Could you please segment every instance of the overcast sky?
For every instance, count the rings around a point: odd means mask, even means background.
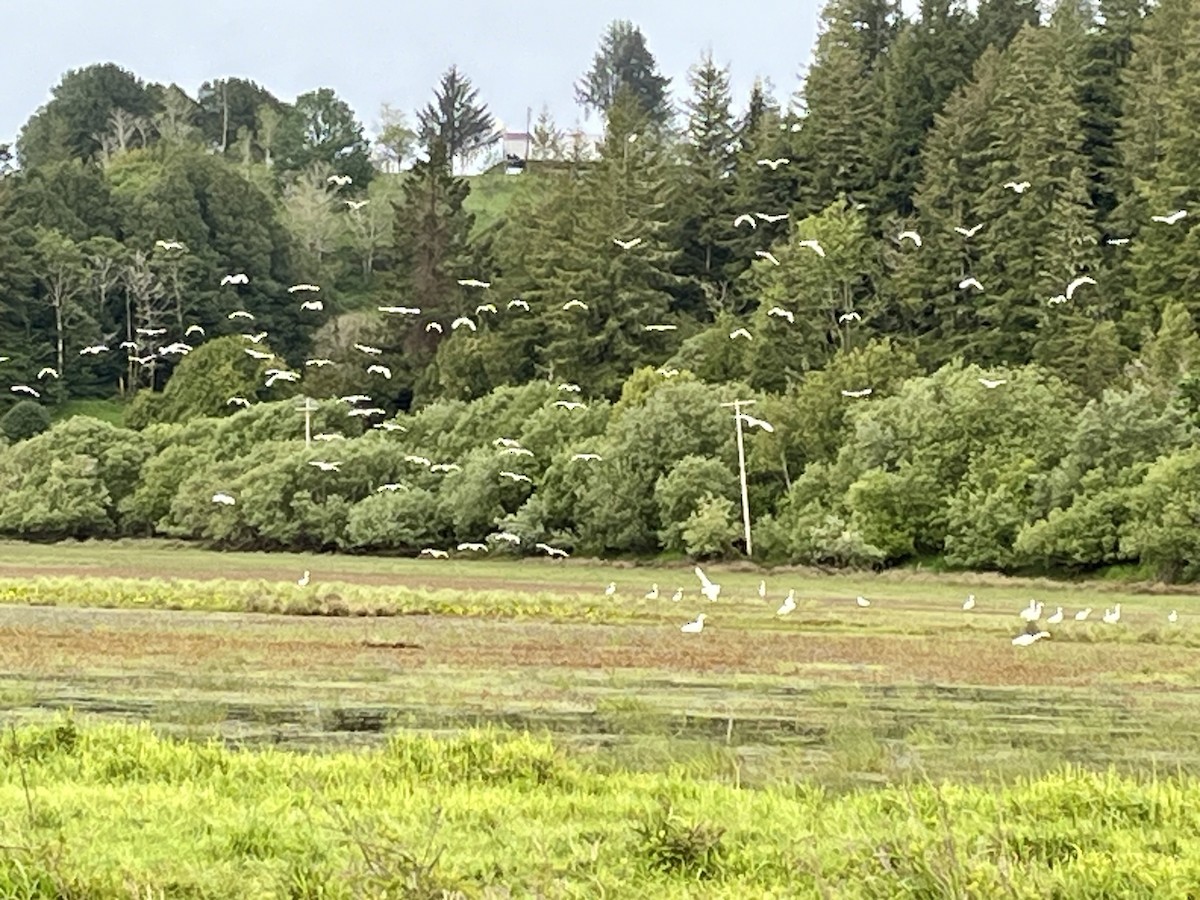
[[[453,62],[470,77],[495,116],[514,130],[523,130],[527,108],[548,104],[562,127],[582,117],[573,99],[573,84],[589,66],[605,26],[616,17],[630,19],[641,28],[660,67],[680,96],[689,66],[710,46],[718,63],[731,65],[736,108],[742,107],[756,74],[770,78],[780,99],[790,98],[811,55],[821,0],[566,0],[399,2],[384,0],[199,0],[10,0],[5,7],[0,49],[7,77],[0,95],[0,142],[14,138],[26,119],[46,101],[65,70],[113,61],[149,82],[177,83],[193,96],[203,80],[234,75],[255,80],[286,101],[317,87],[331,87],[351,106],[371,134],[381,102],[388,101],[410,113],[427,102],[441,73]]]

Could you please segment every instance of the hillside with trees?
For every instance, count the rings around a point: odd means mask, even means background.
[[[1063,0],[1041,13],[1033,0],[926,1],[911,19],[889,0],[829,0],[811,65],[796,95],[780,98],[762,82],[745,98],[731,96],[729,70],[705,53],[680,85],[665,79],[636,24],[613,22],[575,86],[580,104],[604,117],[604,140],[593,152],[542,113],[533,156],[521,174],[462,175],[496,134],[485,94],[456,63],[412,116],[387,107],[373,144],[355,111],[326,87],[285,102],[251,80],[212,79],[193,97],[110,64],[68,72],[0,161],[0,534],[40,538],[159,534],[224,546],[401,552],[487,541],[495,551],[536,553],[539,542],[583,554],[733,557],[743,553],[733,399],[750,399],[769,431],[743,419],[755,560],[832,566],[936,565],[1067,574],[1119,567],[1150,577],[1188,581],[1200,574],[1200,337],[1200,157],[1191,146],[1200,111],[1200,0]],[[124,425],[78,416],[50,424],[72,400],[120,399]],[[315,401],[306,444],[304,397]]]

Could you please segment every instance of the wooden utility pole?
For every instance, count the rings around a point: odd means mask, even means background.
[[[752,557],[751,521],[750,517],[745,459],[743,429],[743,419],[741,409],[743,405],[752,405],[755,400],[736,400],[730,403],[722,403],[722,407],[732,407],[734,411],[738,454],[743,522],[747,558]]]
[[[304,406],[297,406],[297,410],[305,412],[305,437],[306,449],[311,448],[312,437],[311,432],[311,416],[312,412],[319,408],[312,399],[306,396],[304,399]]]

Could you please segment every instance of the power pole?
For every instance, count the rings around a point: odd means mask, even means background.
[[[524,158],[526,165],[526,169],[530,157],[532,140],[531,136],[532,120],[532,108],[530,105],[527,109],[527,114],[525,138],[525,149]]]
[[[744,444],[741,406],[754,404],[755,400],[736,400],[730,403],[722,403],[722,407],[732,407],[734,411],[738,454],[742,509],[746,550],[747,557],[752,557],[751,522],[749,507],[744,448]]]
[[[312,435],[311,434],[311,416],[312,412],[319,408],[312,399],[306,396],[304,399],[304,405],[297,407],[297,410],[305,412],[305,437],[306,449],[311,448]]]

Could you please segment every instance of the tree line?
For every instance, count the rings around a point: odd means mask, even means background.
[[[456,175],[454,162],[477,145],[459,120],[491,121],[467,77],[452,67],[411,133],[421,151],[399,175],[374,165],[354,114],[326,88],[281,105],[260,88],[213,83],[196,98],[142,83],[113,65],[69,74],[17,140],[21,168],[0,181],[1,365],[38,389],[40,400],[136,392],[129,423],[145,428],[187,428],[189,415],[247,417],[224,398],[173,387],[178,373],[214,338],[264,332],[276,365],[304,373],[301,383],[243,384],[239,395],[262,405],[297,392],[320,398],[362,394],[399,422],[459,403],[484,410],[508,393],[578,383],[587,414],[619,405],[652,382],[712,386],[707,398],[752,394],[785,425],[753,440],[753,506],[765,517],[760,545],[780,559],[879,564],[935,554],[957,565],[1086,567],[1155,559],[1151,540],[1130,530],[1155,480],[1184,478],[1186,466],[1159,468],[1192,446],[1192,362],[1200,259],[1193,213],[1200,176],[1190,140],[1200,95],[1200,4],[1195,0],[1059,2],[1043,17],[1032,1],[926,2],[912,19],[886,0],[830,0],[813,60],[798,94],[786,105],[761,81],[736,110],[727,70],[708,54],[694,65],[677,109],[637,27],[614,22],[578,88],[580,101],[602,112],[606,136],[593,154],[542,116],[537,163],[517,179],[507,206],[482,227],[470,209],[479,180]],[[682,456],[605,486],[621,498],[603,539],[535,477],[527,503],[549,507],[541,529],[596,552],[729,552],[732,539],[706,544],[660,534],[704,510],[715,526],[728,511],[723,489],[676,506],[653,508],[657,479],[668,477]],[[1060,472],[1077,429],[1146,428],[1146,441],[1107,462],[1092,444]],[[83,349],[123,341],[148,365]],[[253,361],[241,347],[222,356],[228,378]],[[723,442],[685,454],[729,467]],[[320,285],[318,309],[286,289],[302,281]],[[1179,578],[1192,563],[1181,556],[1160,571]],[[721,481],[704,467],[676,480]],[[221,285],[230,272],[248,272],[248,284]],[[412,153],[395,133],[394,161]],[[1154,424],[1118,420],[1153,413]]]
[[[263,401],[226,415],[226,395],[254,392],[266,363],[247,358],[237,336],[218,337],[186,357],[164,393],[175,420],[123,428],[81,415],[48,427],[39,421],[0,452],[0,534],[37,539],[154,535],[194,540],[218,547],[366,552],[542,554],[545,545],[576,554],[726,558],[742,553],[738,465],[730,400],[754,399],[754,414],[774,427],[746,429],[746,459],[756,558],[769,563],[877,567],[924,559],[953,567],[1064,574],[1118,567],[1167,580],[1191,580],[1200,572],[1200,538],[1194,515],[1200,504],[1200,379],[1187,373],[1200,358],[1200,344],[1183,304],[1172,304],[1147,349],[1147,364],[1093,398],[1038,363],[987,370],[957,359],[926,375],[913,352],[884,337],[848,351],[786,395],[756,390],[742,381],[706,382],[687,370],[641,368],[624,382],[619,399],[579,401],[569,385],[537,381],[499,388],[474,401],[439,399],[413,412],[371,423],[353,399],[320,400],[306,414],[297,397]],[[870,397],[846,398],[866,381],[877,385]]]

